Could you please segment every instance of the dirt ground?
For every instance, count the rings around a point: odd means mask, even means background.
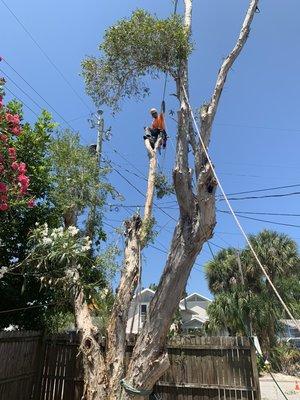
[[[275,373],[273,375],[288,400],[300,400],[300,390],[295,389],[297,381],[300,389],[300,376],[296,377],[297,376],[291,376]],[[285,398],[269,374],[265,374],[264,376],[260,377],[260,381],[261,399],[264,400],[285,400]]]

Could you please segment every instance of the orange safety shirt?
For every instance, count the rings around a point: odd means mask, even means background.
[[[166,130],[165,129],[164,113],[160,113],[157,118],[154,118],[152,122],[152,129]]]

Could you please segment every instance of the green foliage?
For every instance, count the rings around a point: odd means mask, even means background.
[[[206,274],[210,290],[215,294],[215,298],[208,309],[210,331],[217,332],[221,329],[227,329],[232,334],[250,335],[250,326],[260,340],[263,350],[268,351],[276,345],[276,336],[281,328],[279,320],[286,316],[280,303],[254,258],[248,246],[240,254],[244,281],[243,285],[237,257],[237,250],[230,248],[219,252],[214,259],[206,264]],[[294,313],[297,319],[299,309],[300,287],[299,280],[300,276],[299,263],[299,256],[296,243],[286,235],[271,231],[264,230],[257,235],[250,237],[251,243],[265,268],[284,300]]]
[[[300,371],[300,350],[296,348],[285,342],[281,342],[272,350],[271,357],[271,364],[274,370],[281,371],[286,374],[291,375],[299,375]]]
[[[22,135],[15,137],[14,143],[18,156],[27,165],[28,175],[30,179],[30,195],[36,199],[37,205],[33,208],[18,206],[11,207],[7,212],[1,214],[0,231],[0,266],[8,268],[23,260],[26,256],[28,235],[37,222],[42,223],[48,222],[49,226],[54,226],[58,223],[59,215],[53,207],[47,200],[47,194],[51,185],[51,177],[50,173],[51,165],[47,155],[52,133],[55,126],[49,113],[43,111],[37,121],[33,126],[23,122]],[[53,297],[53,293],[48,290],[40,290],[40,282],[32,275],[24,277],[23,271],[18,268],[14,267],[13,273],[6,273],[0,281],[0,310],[6,310],[25,307],[29,304],[47,304]],[[42,308],[34,308],[29,310],[2,314],[0,321],[0,329],[13,324],[25,329],[40,329],[44,325]],[[22,117],[22,104],[12,101],[7,106],[12,113],[19,113]]]
[[[58,133],[56,138],[51,142],[50,149],[50,157],[52,165],[52,180],[53,186],[49,196],[54,205],[60,210],[63,215],[69,212],[76,212],[79,216],[85,208],[92,205],[103,206],[105,196],[108,190],[113,190],[107,185],[103,185],[99,179],[99,169],[95,155],[91,154],[88,148],[80,145],[80,139],[79,135],[68,130]],[[100,171],[102,175],[107,173],[108,169]]]
[[[181,17],[174,15],[166,19],[160,19],[143,10],[136,10],[130,18],[121,20],[107,30],[102,43],[99,47],[101,54],[100,58],[88,57],[82,62],[83,74],[85,80],[87,93],[91,96],[97,105],[105,104],[118,111],[119,101],[127,97],[142,98],[150,93],[145,78],[146,74],[156,79],[159,72],[167,72],[175,77],[181,60],[186,60],[192,49],[188,36],[183,26]]]
[[[151,242],[152,244],[157,234],[153,229],[153,226],[154,228],[156,222],[154,217],[144,220],[143,222],[140,235],[141,241],[142,246],[144,246]]]
[[[155,176],[155,185],[156,195],[158,199],[162,199],[164,196],[168,196],[173,194],[175,193],[174,186],[168,182],[167,177],[162,173],[156,173]]]

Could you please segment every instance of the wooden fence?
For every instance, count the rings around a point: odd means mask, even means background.
[[[169,342],[168,349],[171,364],[169,369],[157,383],[154,392],[159,400],[172,400],[260,400],[259,384],[255,353],[247,338],[209,337],[194,337],[190,336],[177,339]],[[78,354],[78,335],[61,335],[53,337],[44,338],[38,333],[20,333],[0,334],[0,400],[80,400],[83,392],[83,381],[81,360]],[[129,360],[133,344],[128,343],[127,360]]]

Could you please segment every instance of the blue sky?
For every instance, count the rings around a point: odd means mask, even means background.
[[[299,174],[300,121],[299,104],[300,82],[299,76],[300,66],[300,28],[299,19],[300,5],[298,0],[263,0],[260,5],[261,13],[256,15],[247,45],[229,75],[214,126],[210,152],[220,178],[227,193],[246,191],[288,185],[300,185]],[[2,39],[0,53],[15,70],[32,85],[73,128],[81,133],[83,143],[89,144],[95,142],[96,132],[91,130],[87,122],[88,113],[94,110],[93,104],[85,94],[83,81],[80,75],[80,62],[87,55],[97,55],[97,48],[105,30],[119,19],[128,16],[137,8],[144,8],[163,18],[173,11],[171,1],[121,0],[101,1],[89,0],[75,2],[70,0],[45,2],[13,0],[5,0],[54,63],[64,74],[87,106],[78,98],[0,1]],[[223,58],[234,44],[248,4],[246,0],[203,0],[194,2],[193,25],[193,37],[195,48],[190,64],[190,90],[193,107],[198,107],[210,97],[217,73]],[[142,140],[143,126],[150,123],[148,111],[151,106],[159,107],[163,88],[163,78],[151,83],[152,95],[143,102],[127,101],[122,105],[122,112],[114,117],[105,109],[106,125],[112,127],[113,140],[103,146],[105,154],[128,180],[141,191],[145,192],[146,182],[139,176],[147,174],[147,158]],[[177,211],[171,196],[155,203],[171,216],[166,216],[160,209],[154,208],[159,234],[154,244],[159,250],[149,247],[144,252],[143,285],[158,281],[166,257]],[[299,194],[286,197],[232,201],[235,210],[250,212],[273,213],[299,213]],[[299,244],[300,240],[300,217],[254,215],[248,216],[286,224],[299,225],[294,227],[240,219],[247,233],[256,233],[267,227],[292,236]],[[231,216],[218,212],[216,228],[211,247],[214,252],[218,251],[218,246],[225,247],[229,245],[243,247],[244,241]],[[209,296],[202,265],[211,257],[206,244],[188,281],[187,292],[197,291]],[[143,197],[118,174],[112,173],[112,181],[125,198],[123,205],[137,205],[143,203]],[[111,226],[118,226],[124,218],[133,212],[135,208],[121,208],[106,214],[106,226],[113,239],[121,241],[112,231]],[[160,160],[166,174],[170,176],[174,157],[175,127],[171,119],[167,119],[168,132],[171,137],[164,161]],[[5,62],[0,62],[0,68],[42,107],[49,108]],[[7,78],[7,87],[33,110],[39,112],[38,107]],[[167,90],[167,109],[177,109],[171,93],[175,90],[173,83],[169,80]],[[299,187],[255,193],[254,196],[299,191]],[[26,109],[26,119],[33,122],[36,116]],[[226,210],[225,202],[218,201],[217,209]],[[55,119],[65,125],[55,114]],[[179,12],[183,9],[179,0]]]

